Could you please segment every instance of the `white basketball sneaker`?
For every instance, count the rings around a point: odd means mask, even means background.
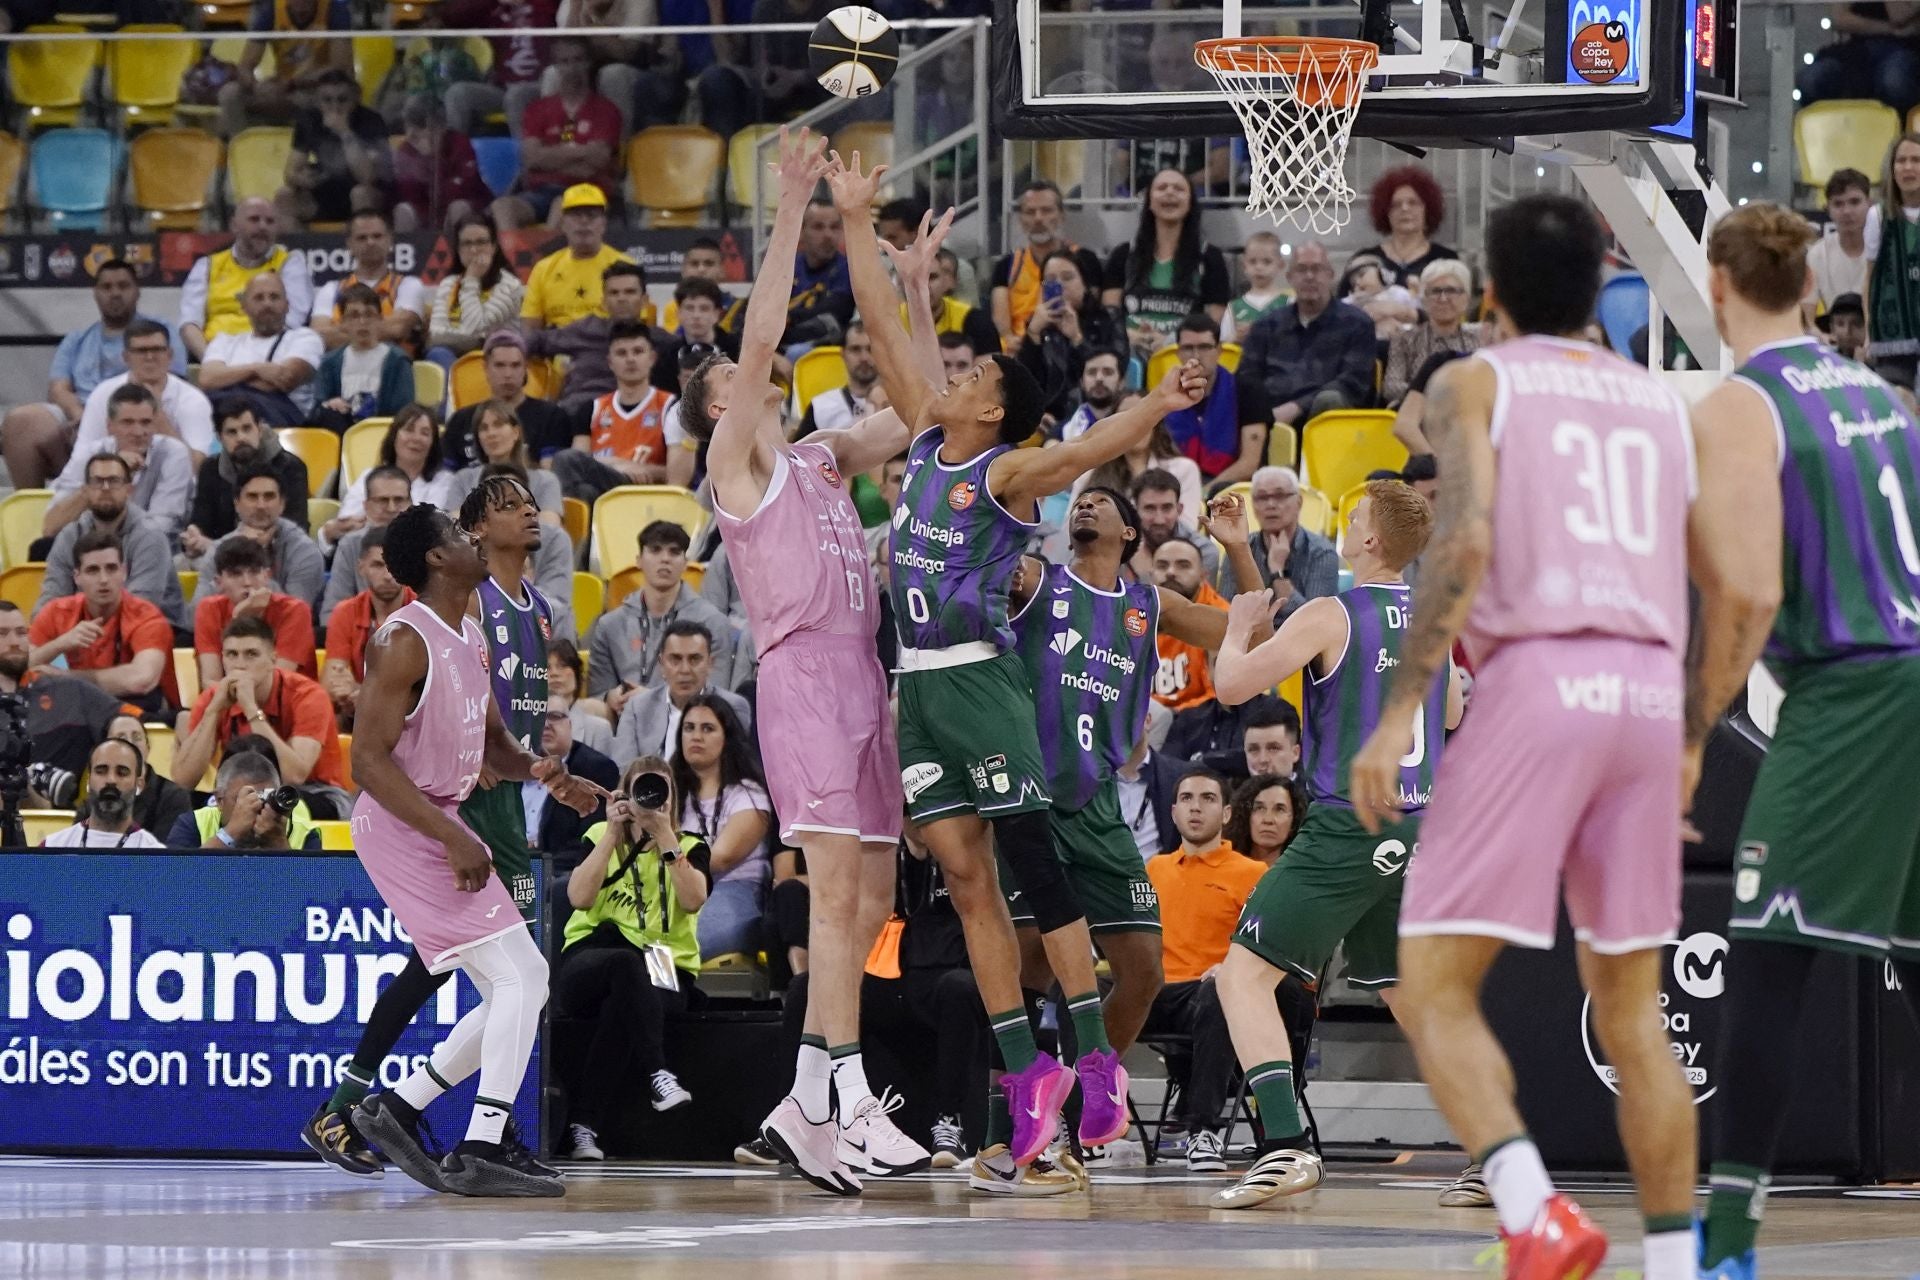
[[[900,1177],[929,1168],[933,1157],[927,1149],[903,1133],[888,1117],[904,1105],[904,1098],[889,1087],[878,1099],[870,1096],[861,1102],[839,1133],[839,1155],[842,1162],[856,1171],[877,1177]]]
[[[858,1195],[862,1189],[859,1179],[839,1158],[839,1129],[831,1117],[819,1122],[809,1120],[794,1097],[788,1094],[762,1124],[761,1136],[780,1158],[814,1186],[837,1195]]]

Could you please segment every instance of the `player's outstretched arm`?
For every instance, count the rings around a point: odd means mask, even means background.
[[[425,643],[412,626],[388,623],[370,638],[365,653],[366,674],[357,711],[351,755],[352,773],[361,789],[392,815],[445,848],[457,889],[474,892],[484,886],[491,870],[490,856],[477,839],[427,798],[392,758],[408,716],[416,702],[415,690],[427,678],[429,659]]]
[[[1357,816],[1368,832],[1376,832],[1385,817],[1398,810],[1398,762],[1411,750],[1414,716],[1448,662],[1453,642],[1465,625],[1491,556],[1495,458],[1489,430],[1496,388],[1492,367],[1475,357],[1445,365],[1430,381],[1424,432],[1435,448],[1440,476],[1433,533],[1423,557],[1413,602],[1413,618],[1375,730],[1352,761],[1350,794]]]
[[[708,451],[708,467],[717,475],[740,475],[749,466],[766,414],[762,409],[763,391],[771,386],[772,363],[786,328],[787,306],[792,290],[794,263],[806,204],[825,166],[822,157],[824,139],[803,128],[795,138],[782,131],[778,162],[773,166],[780,183],[780,200],[758,276],[743,319],[741,347],[728,410],[716,424]]]
[[[1692,416],[1699,489],[1687,522],[1689,570],[1700,596],[1700,615],[1688,656],[1684,719],[1686,752],[1682,804],[1690,803],[1704,743],[1714,723],[1741,687],[1762,650],[1781,598],[1782,514],[1778,475],[1779,457],[1768,408],[1758,392],[1739,382],[1728,382],[1694,405]]]
[[[898,415],[916,433],[925,425],[924,414],[941,379],[930,381],[914,354],[913,345],[898,317],[898,297],[882,262],[870,209],[887,166],[879,164],[863,175],[858,152],[844,160],[836,154],[825,176],[843,222],[851,282],[858,311],[866,324],[883,384]]]
[[[1262,579],[1250,549],[1249,528],[1244,501],[1238,493],[1226,492],[1214,496],[1201,516],[1201,531],[1212,537],[1223,548],[1236,582],[1257,583]],[[1260,645],[1274,633],[1270,613],[1268,617],[1255,625],[1247,639],[1251,646]],[[1211,650],[1219,648],[1217,642],[1204,646]]]
[[[1154,390],[1133,407],[1101,421],[1073,441],[1042,449],[1016,449],[996,457],[987,472],[990,492],[1006,505],[1038,500],[1068,488],[1080,475],[1120,456],[1146,440],[1151,431],[1169,412],[1192,407],[1205,397],[1206,379],[1197,361],[1189,361],[1169,371]]]
[[[1345,639],[1345,623],[1342,607],[1331,597],[1316,598],[1301,607],[1263,641],[1255,639],[1258,629],[1270,630],[1273,606],[1271,590],[1237,594],[1227,611],[1225,631],[1211,669],[1217,700],[1226,705],[1238,705],[1266,692]],[[1162,600],[1180,597],[1163,590]],[[1191,609],[1206,609],[1183,600]]]

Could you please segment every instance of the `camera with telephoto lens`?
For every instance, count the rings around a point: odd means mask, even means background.
[[[641,773],[632,780],[629,789],[629,798],[636,807],[648,810],[658,810],[664,807],[669,798],[669,785],[666,778],[657,773]]]
[[[26,766],[25,774],[29,788],[43,797],[54,809],[69,809],[74,806],[79,790],[79,779],[76,774],[48,762],[38,762]]]
[[[298,794],[291,786],[283,786],[263,793],[261,797],[263,803],[283,818],[290,817],[301,800]]]

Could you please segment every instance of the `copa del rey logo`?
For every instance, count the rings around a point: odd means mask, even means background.
[[[1136,608],[1129,608],[1124,616],[1123,625],[1128,635],[1136,639],[1144,635],[1147,628],[1147,616],[1144,610]]]
[[[978,487],[976,483],[969,481],[962,481],[954,485],[947,493],[946,500],[950,508],[956,512],[966,511],[973,504],[977,497]]]
[[[1707,1043],[1709,1032],[1719,1022],[1711,1007],[1725,990],[1724,963],[1730,945],[1724,935],[1702,930],[1666,944],[1670,959],[1659,999],[1661,1019],[1673,1052],[1694,1092],[1695,1106],[1717,1093],[1718,1083],[1710,1074],[1715,1055]],[[1603,1085],[1611,1092],[1618,1094],[1617,1072],[1605,1059],[1593,1027],[1590,996],[1582,1006],[1581,1035],[1588,1062]]]

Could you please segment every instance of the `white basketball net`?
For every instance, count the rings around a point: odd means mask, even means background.
[[[1378,49],[1361,41],[1282,38],[1228,38],[1199,42],[1195,60],[1212,73],[1242,122],[1251,158],[1251,187],[1247,207],[1248,213],[1285,221],[1316,234],[1332,234],[1346,225],[1356,192],[1346,179],[1344,164],[1367,73],[1377,61]]]

